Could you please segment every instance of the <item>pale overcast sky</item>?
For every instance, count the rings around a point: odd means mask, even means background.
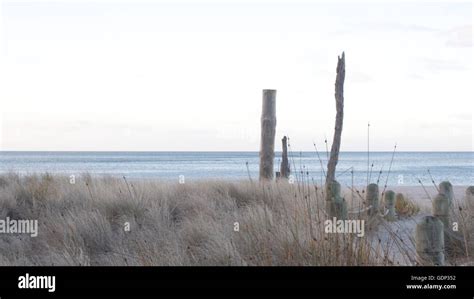
[[[0,29],[0,145],[2,150],[191,150],[257,151],[259,146],[259,125],[262,89],[277,89],[277,143],[285,133],[291,137],[293,150],[313,150],[313,140],[323,149],[325,136],[332,140],[335,113],[334,86],[337,57],[344,50],[346,54],[345,114],[342,150],[366,150],[367,122],[371,123],[371,150],[391,151],[396,141],[400,150],[471,151],[473,146],[472,6],[471,2],[393,2],[382,4],[375,2],[346,2],[244,1],[240,2],[224,1],[144,1],[62,1],[44,2],[2,1]]]

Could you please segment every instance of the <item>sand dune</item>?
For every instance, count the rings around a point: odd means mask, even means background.
[[[284,182],[261,185],[255,182],[235,182],[213,181],[178,184],[150,180],[129,182],[119,178],[92,178],[86,175],[71,183],[68,177],[46,175],[20,177],[12,174],[0,176],[0,218],[38,220],[38,237],[27,234],[0,234],[0,265],[248,265],[415,265],[412,240],[414,226],[420,217],[429,213],[429,201],[425,197],[423,189],[416,187],[396,187],[395,191],[407,193],[409,198],[421,205],[420,211],[413,215],[400,216],[396,221],[389,223],[382,219],[360,238],[353,234],[326,234],[324,228],[325,215],[323,197],[319,187],[299,181],[292,185]],[[467,237],[460,254],[450,259],[449,264],[462,264],[470,261],[463,252],[473,252],[473,211],[464,209],[462,213],[455,209],[452,218],[463,222],[461,234]],[[357,195],[352,200],[349,189],[344,191],[351,210],[364,206],[363,202]],[[462,199],[463,187],[455,187],[456,198]],[[364,212],[356,217],[367,220]],[[435,195],[434,186],[430,193]]]

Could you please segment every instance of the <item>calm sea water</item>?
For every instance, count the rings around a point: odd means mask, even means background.
[[[88,173],[92,175],[101,175],[124,176],[128,178],[157,178],[177,181],[180,175],[184,175],[186,180],[211,179],[248,179],[249,175],[254,179],[258,179],[258,152],[0,152],[0,172],[14,172],[22,174],[35,173],[58,173],[66,175]],[[473,152],[396,152],[389,176],[388,172],[393,152],[371,152],[370,157],[371,173],[369,170],[371,183],[380,180],[380,184],[384,184],[387,179],[389,185],[402,184],[407,186],[418,185],[417,178],[421,179],[425,184],[432,184],[428,169],[436,183],[446,179],[456,185],[473,185],[474,159]],[[341,152],[337,170],[337,179],[344,185],[351,185],[353,179],[355,185],[365,185],[367,181],[367,153],[361,152]],[[301,176],[301,170],[305,172],[305,177],[320,184],[322,177],[321,163],[315,152],[299,152],[290,154],[290,164],[294,175]],[[326,153],[320,154],[323,165],[327,164]],[[276,153],[275,165],[279,165],[279,153]],[[248,161],[248,172],[246,165]],[[379,178],[380,169],[382,173]]]

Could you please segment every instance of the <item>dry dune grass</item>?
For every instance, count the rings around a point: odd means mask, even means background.
[[[249,182],[226,182],[218,181],[194,182],[183,184],[155,181],[128,181],[117,178],[93,178],[88,175],[77,178],[75,184],[71,184],[68,177],[45,175],[32,175],[21,177],[14,174],[0,175],[0,219],[38,219],[38,236],[34,238],[28,235],[0,234],[0,265],[188,265],[251,266],[274,265],[395,265],[390,248],[399,245],[400,251],[413,259],[409,244],[401,244],[394,233],[388,241],[374,240],[366,228],[366,237],[359,238],[353,234],[328,234],[324,232],[324,198],[316,186],[307,182],[261,184]],[[357,197],[354,202],[348,201],[351,210],[357,209],[363,204]],[[472,211],[469,225],[463,227],[469,234],[473,231]],[[467,249],[474,253],[471,239]],[[239,225],[239,231],[234,231],[236,221]],[[130,223],[130,231],[125,230],[126,223]]]

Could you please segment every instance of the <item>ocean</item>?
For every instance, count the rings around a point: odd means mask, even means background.
[[[131,179],[151,178],[178,181],[180,177],[186,180],[218,179],[229,180],[248,180],[249,176],[254,180],[258,179],[258,152],[16,152],[0,151],[0,173],[13,172],[21,174],[43,173],[48,172],[53,174],[74,175],[88,173],[94,176],[125,176]],[[447,179],[454,185],[473,185],[473,152],[395,152],[392,163],[393,152],[370,152],[369,172],[367,169],[367,152],[342,152],[337,167],[337,180],[343,185],[366,185],[368,181],[391,185],[419,186],[418,178],[426,185],[432,185],[432,179],[437,183]],[[323,179],[322,163],[325,171],[327,163],[327,154],[319,152],[320,160],[316,152],[294,152],[289,154],[291,169],[295,179],[305,179],[320,184]],[[275,172],[280,162],[281,153],[276,153],[275,164]]]

